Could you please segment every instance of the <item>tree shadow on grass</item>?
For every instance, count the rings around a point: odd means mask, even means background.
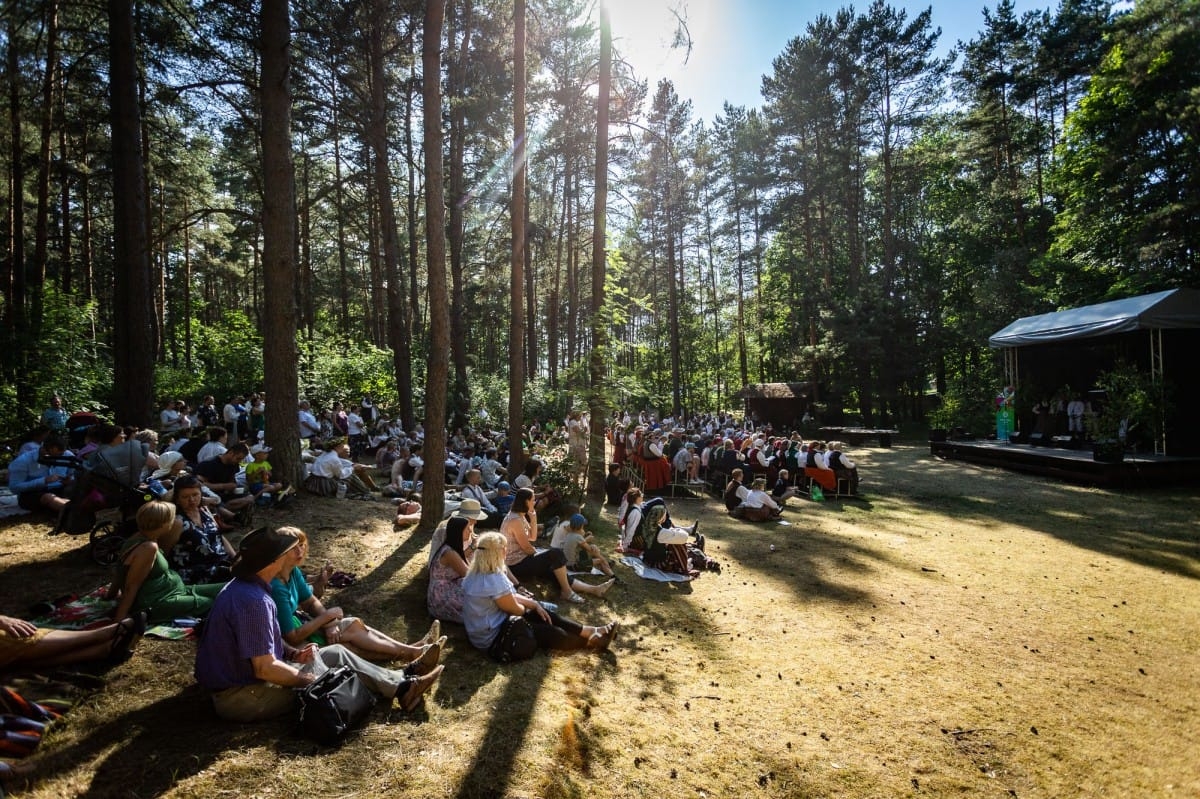
[[[980,465],[943,461],[914,449],[897,449],[875,456],[885,476],[878,480],[883,494],[892,501],[917,503],[939,513],[970,521],[985,529],[1007,523],[1037,531],[1078,547],[1147,567],[1194,579],[1200,579],[1200,533],[1194,523],[1200,512],[1200,497],[1194,487],[1128,491],[1086,487]]]
[[[221,758],[225,752],[239,749],[251,741],[260,739],[266,725],[236,726],[218,720],[206,695],[198,686],[192,685],[180,692],[113,718],[87,731],[85,735],[67,746],[52,748],[39,756],[38,769],[41,774],[69,770],[81,763],[96,761],[89,785],[77,795],[86,799],[104,799],[119,795],[150,797],[162,795],[182,781],[203,771]]]

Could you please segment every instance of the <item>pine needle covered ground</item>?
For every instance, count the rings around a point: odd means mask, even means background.
[[[193,644],[147,640],[132,661],[108,673],[106,688],[85,698],[47,737],[36,759],[38,779],[20,797],[454,797],[458,799],[590,797],[1197,796],[1200,792],[1200,528],[1200,492],[1113,493],[932,459],[921,445],[856,451],[864,477],[863,500],[818,504],[792,499],[783,525],[751,525],[730,520],[715,501],[672,501],[676,520],[697,519],[724,571],[684,585],[644,582],[618,565],[624,583],[602,600],[568,610],[583,622],[621,619],[621,635],[611,654],[548,657],[500,668],[472,649],[461,629],[450,626],[445,675],[422,711],[376,710],[369,724],[338,750],[318,750],[283,722],[241,727],[218,722],[191,677]],[[391,530],[388,504],[301,497],[295,508],[261,520],[298,524],[313,537],[315,562],[328,559],[361,579],[327,600],[400,637],[416,638],[425,631],[425,540]],[[35,600],[93,588],[106,575],[86,560],[82,539],[45,536],[44,527],[20,520],[0,526],[1,611],[19,616]],[[591,526],[609,543],[616,540],[609,510]]]

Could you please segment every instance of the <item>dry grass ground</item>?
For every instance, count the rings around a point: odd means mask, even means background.
[[[338,750],[317,750],[283,723],[238,727],[217,722],[191,677],[192,644],[150,641],[50,734],[36,758],[39,779],[20,796],[59,797],[601,797],[1200,796],[1200,529],[1200,493],[1194,490],[1132,494],[1113,493],[933,460],[921,446],[861,452],[865,500],[817,504],[793,499],[788,525],[754,526],[730,520],[713,501],[674,501],[676,519],[698,519],[725,571],[685,585],[642,582],[621,566],[625,585],[577,610],[581,621],[621,619],[624,627],[613,653],[544,658],[500,668],[471,649],[460,629],[451,629],[446,673],[429,702],[416,714],[377,710],[369,725]],[[316,554],[361,577],[331,600],[397,635],[419,636],[424,630],[424,539],[391,531],[385,504],[303,498],[287,516],[313,536]],[[9,523],[0,529],[1,612],[21,613],[31,601],[98,585],[105,574],[87,564],[79,539],[46,537],[39,526]],[[612,542],[611,512],[596,527]]]

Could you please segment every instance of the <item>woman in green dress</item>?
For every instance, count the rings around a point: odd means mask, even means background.
[[[181,533],[182,523],[176,516],[175,506],[171,503],[153,501],[141,506],[136,515],[138,531],[125,542],[120,553],[117,578],[110,589],[109,596],[119,601],[113,618],[122,618],[136,611],[144,611],[152,624],[168,622],[177,617],[199,617],[207,613],[224,583],[185,585],[180,575],[171,569],[165,557]]]

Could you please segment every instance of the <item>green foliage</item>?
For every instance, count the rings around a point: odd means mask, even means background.
[[[208,388],[207,376],[202,368],[187,369],[186,367],[160,364],[155,371],[155,396],[157,401],[165,401],[171,399],[183,399],[194,405],[194,400],[201,398],[204,394],[209,393]],[[227,395],[221,394],[222,400]]]
[[[929,427],[946,429],[961,428],[975,435],[984,435],[995,428],[996,395],[1002,386],[1003,378],[992,363],[984,366],[951,376],[948,380],[947,389],[942,395],[940,406],[928,414]]]
[[[387,406],[387,399],[395,397],[395,384],[391,352],[367,344],[343,341],[331,336],[301,341],[300,395],[318,407],[327,407],[336,401],[357,403],[363,395],[368,393]]]
[[[220,403],[232,396],[257,390],[263,383],[263,358],[271,355],[262,351],[262,339],[250,318],[242,310],[231,310],[223,313],[218,323],[200,327],[198,331],[196,359],[204,373],[209,377],[208,390]]]
[[[1168,411],[1169,399],[1163,382],[1122,359],[1097,377],[1096,386],[1106,393],[1099,410],[1087,418],[1090,435],[1096,440],[1117,440],[1125,444],[1137,443],[1149,447],[1162,435],[1164,418]]]
[[[1194,284],[1200,249],[1200,139],[1200,58],[1200,0],[1143,0],[1114,22],[1109,38],[1110,46],[1083,99],[1068,117],[1055,178],[1064,206],[1057,220],[1055,251],[1072,266],[1067,278],[1122,297],[1175,285]]]
[[[47,285],[43,297],[44,320],[43,327],[47,332],[30,350],[37,353],[37,359],[31,371],[22,378],[24,393],[35,404],[25,407],[18,406],[16,385],[6,385],[0,388],[0,433],[6,437],[17,435],[36,425],[51,396],[56,393],[63,397],[64,407],[71,411],[84,408],[103,413],[111,399],[111,357],[107,347],[95,341],[96,308],[94,303],[79,303],[76,298],[61,294],[54,285]]]

